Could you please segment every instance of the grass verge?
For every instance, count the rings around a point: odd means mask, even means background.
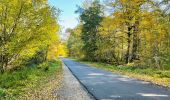
[[[61,71],[62,73],[61,61],[59,60],[52,60],[54,61],[50,61],[43,63],[39,65],[33,65],[30,67],[26,67],[16,71],[11,72],[7,72],[1,75],[0,76],[0,99],[7,99],[18,100],[18,99],[22,100],[27,99],[36,100],[40,100],[40,99],[45,97],[52,98],[52,91],[55,91],[52,89],[57,89],[58,86],[59,88],[59,83],[61,79]]]
[[[78,59],[74,59],[72,60],[78,61],[85,64],[90,65],[90,66],[102,69],[113,72],[119,74],[127,75],[127,76],[138,79],[146,81],[159,85],[163,86],[168,87],[170,88],[170,70],[160,70],[153,68],[143,68],[128,66],[116,66],[108,64],[97,62],[83,61]]]

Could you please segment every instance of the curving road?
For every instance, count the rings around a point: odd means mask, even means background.
[[[167,89],[156,85],[154,85],[148,82],[142,81],[140,81],[136,79],[130,78],[126,76],[116,74],[106,71],[85,65],[71,60],[66,58],[63,58],[62,60],[65,64],[71,71],[73,74],[87,90],[91,95],[93,95],[96,100],[170,100],[170,90]]]

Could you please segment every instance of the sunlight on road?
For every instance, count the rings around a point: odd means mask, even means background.
[[[168,95],[158,94],[146,93],[136,93],[139,95],[144,96],[157,97],[168,97]]]
[[[96,76],[101,76],[105,74],[97,73],[92,73],[87,75]]]
[[[109,97],[117,98],[120,98],[122,96],[115,95],[113,95]]]

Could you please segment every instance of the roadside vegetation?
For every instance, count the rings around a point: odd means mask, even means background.
[[[61,67],[61,61],[58,60],[59,55],[65,55],[65,47],[59,36],[60,25],[58,23],[59,10],[55,8],[48,5],[48,0],[0,0],[0,99],[7,99],[11,100],[11,98],[18,100],[27,99],[38,100],[44,96],[49,97],[46,95],[51,95],[51,89],[49,88],[57,89],[58,84],[60,81],[60,76],[62,72]],[[36,97],[41,97],[38,99],[34,98]]]
[[[6,72],[0,76],[0,99],[37,99],[38,100],[45,97],[46,98],[52,98],[54,90],[55,89],[59,88],[59,83],[61,79],[61,61],[59,60],[51,60],[53,61],[48,61],[38,65],[30,65],[32,66],[22,68],[22,69],[10,72]],[[51,82],[53,83],[50,83]]]
[[[146,68],[140,67],[130,66],[124,65],[126,66],[117,66],[110,64],[103,63],[99,62],[94,62],[86,61],[79,59],[72,59],[78,61],[82,63],[90,65],[90,66],[102,69],[113,72],[113,73],[126,75],[130,77],[135,78],[149,82],[159,85],[163,86],[168,87],[170,88],[170,70],[161,70],[153,68]]]
[[[169,8],[170,1],[168,0],[114,0],[107,0],[107,2],[99,2],[99,0],[84,2],[83,6],[78,7],[77,13],[79,14],[80,23],[76,28],[69,30],[70,34],[67,45],[69,52],[69,56],[74,58],[81,59],[88,61],[96,66],[115,72],[125,73],[140,79],[145,79],[162,85],[169,86],[170,82],[170,6]]]

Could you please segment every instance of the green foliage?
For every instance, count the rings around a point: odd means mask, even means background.
[[[4,97],[6,95],[4,90],[2,89],[0,89],[0,97]]]
[[[67,45],[69,56],[74,57],[81,57],[79,58],[83,57],[83,55],[81,51],[82,49],[83,43],[81,39],[81,35],[80,37],[81,33],[81,26],[77,27],[76,29],[68,31],[70,32],[70,36],[67,42]]]
[[[10,72],[5,72],[5,73],[0,75],[0,99],[5,98],[6,96],[6,100],[8,97],[16,97],[24,95],[24,93],[28,92],[29,89],[32,89],[38,86],[39,86],[40,81],[47,78],[56,73],[56,71],[60,69],[61,67],[61,62],[59,61],[48,61],[48,62],[38,65],[34,65],[27,67],[25,67],[22,69]],[[47,69],[48,67],[48,71]]]
[[[37,67],[44,70],[44,71],[48,71],[49,69],[48,63],[44,62]]]
[[[11,69],[15,67],[25,63],[25,61],[27,61],[34,58],[39,60],[40,55],[42,59],[46,60],[48,48],[52,43],[60,41],[59,40],[58,35],[55,33],[59,31],[59,26],[57,22],[57,17],[55,13],[56,10],[48,5],[47,4],[47,0],[26,0],[28,1],[22,0],[1,0],[0,3],[0,19],[1,17],[0,24],[0,71],[3,72],[9,69]]]
[[[85,54],[85,58],[91,60],[95,60],[95,52],[97,49],[96,43],[97,37],[98,28],[100,25],[101,20],[102,22],[102,18],[101,14],[102,14],[101,8],[101,4],[100,6],[99,1],[95,0],[94,3],[93,1],[91,7],[88,8],[84,10],[82,14],[81,13],[80,18],[83,24],[82,25],[82,31],[81,38],[83,42],[83,45],[82,50],[83,50]]]
[[[170,16],[169,1],[165,0],[153,1],[154,0],[149,1],[145,0],[116,0],[112,1],[109,0],[102,6],[106,8],[103,12],[99,3],[95,1],[89,4],[85,4],[84,9],[81,9],[80,20],[80,25],[82,25],[80,30],[80,37],[73,34],[71,34],[68,43],[69,53],[73,54],[78,51],[84,54],[85,60],[92,60],[111,64],[118,65],[129,65],[139,67],[147,68],[147,67],[159,69],[164,70],[170,68],[170,36]],[[76,40],[80,41],[81,36],[81,46]],[[105,16],[100,13],[107,12]]]

